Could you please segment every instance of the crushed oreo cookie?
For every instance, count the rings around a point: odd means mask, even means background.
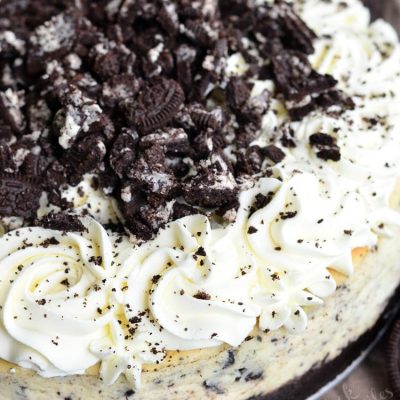
[[[56,230],[66,232],[84,232],[86,229],[80,220],[78,216],[64,213],[56,213],[52,212],[44,217],[36,221],[36,225],[48,229]]]
[[[110,0],[73,2],[58,0],[45,5],[39,0],[3,0],[0,5],[0,161],[3,173],[0,178],[0,215],[34,220],[42,191],[46,192],[49,201],[67,215],[71,205],[60,197],[59,187],[64,184],[77,185],[86,173],[96,173],[105,192],[117,199],[125,228],[138,237],[146,240],[171,220],[195,213],[214,214],[230,222],[237,211],[240,183],[256,176],[268,174],[270,168],[284,159],[285,153],[281,148],[296,146],[294,139],[289,133],[282,136],[280,148],[271,142],[263,146],[251,145],[260,133],[262,118],[271,103],[268,91],[252,96],[254,80],[272,79],[292,118],[299,119],[318,108],[349,108],[353,103],[335,88],[336,82],[331,76],[318,74],[309,64],[307,56],[313,52],[314,32],[306,26],[288,2],[280,1],[256,5],[252,2],[222,0],[210,2],[203,0],[114,1]],[[60,214],[47,216],[40,224],[62,230],[82,230],[78,223]],[[319,158],[337,160],[340,153],[335,144],[314,143]],[[228,71],[235,56],[243,65],[243,72]],[[8,31],[13,40],[2,40],[1,29]],[[259,198],[260,204],[268,200]]]
[[[309,141],[310,145],[316,149],[316,153],[317,157],[326,160],[330,160],[335,162],[340,161],[341,157],[340,148],[336,143],[336,139],[332,136],[328,134],[324,133],[315,133],[310,136]]]
[[[34,180],[19,174],[14,174],[0,173],[0,214],[4,216],[16,216],[30,220],[36,217],[36,211],[39,206],[39,200],[41,193],[40,187]]]

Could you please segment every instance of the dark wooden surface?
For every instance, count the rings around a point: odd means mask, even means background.
[[[374,17],[382,17],[390,21],[397,29],[400,33],[400,0],[363,0],[366,5],[368,5],[371,9]]]

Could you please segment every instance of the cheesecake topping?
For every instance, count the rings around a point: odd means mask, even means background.
[[[377,246],[379,236],[390,235],[393,224],[400,224],[400,217],[391,198],[400,174],[399,158],[400,48],[394,29],[380,20],[370,25],[367,12],[357,0],[323,2],[311,0],[294,2],[294,8],[282,2],[257,1],[255,8],[239,2],[202,3],[182,1],[182,8],[169,3],[113,2],[106,7],[88,4],[90,11],[48,7],[36,14],[30,26],[14,1],[4,3],[5,16],[16,16],[14,36],[7,32],[1,35],[3,79],[7,100],[0,108],[2,121],[0,154],[6,177],[29,179],[30,187],[9,183],[2,185],[3,195],[38,200],[38,214],[26,216],[13,211],[21,203],[5,203],[4,222],[14,226],[25,223],[9,217],[22,216],[40,227],[16,229],[0,238],[0,305],[0,333],[4,344],[0,357],[48,376],[80,374],[88,367],[101,361],[100,376],[109,384],[125,373],[133,386],[139,386],[142,365],[162,362],[169,350],[188,350],[244,342],[256,324],[263,330],[286,329],[297,334],[306,330],[308,315],[337,289],[332,270],[348,275],[353,272],[352,249]],[[35,76],[39,77],[40,101],[34,102],[22,88]],[[128,235],[115,234],[122,226],[141,238],[155,237],[143,243],[129,242]],[[217,24],[219,12],[226,17],[223,29]],[[218,34],[226,30],[227,44],[221,43]],[[35,30],[25,47],[26,29]],[[110,21],[115,22],[105,34],[102,30]],[[296,16],[300,14],[312,31]],[[64,27],[55,29],[62,19]]]
[[[2,24],[16,30],[3,32],[1,42],[6,51],[1,52],[0,118],[6,127],[0,141],[4,156],[1,160],[5,169],[37,179],[51,204],[67,210],[69,205],[59,201],[61,184],[77,185],[87,173],[98,173],[100,187],[119,202],[120,221],[129,232],[140,239],[148,240],[165,224],[182,216],[199,213],[210,216],[217,215],[227,223],[232,222],[239,205],[238,198],[243,182],[267,174],[270,167],[283,161],[286,153],[271,141],[254,147],[251,142],[261,134],[263,116],[270,107],[271,91],[266,89],[254,96],[252,90],[256,80],[270,79],[292,118],[297,120],[318,109],[351,107],[351,101],[336,86],[336,79],[313,68],[307,57],[313,53],[316,35],[297,14],[291,4],[283,1],[264,3],[213,1],[106,2],[99,4],[87,1],[72,4],[66,0],[42,10],[39,0],[30,0],[24,5],[16,5],[12,0],[1,4]],[[12,215],[24,218],[28,226],[35,217],[15,208]],[[325,159],[338,159],[338,154],[331,150],[320,150]],[[4,202],[10,203],[10,198],[3,195]],[[33,212],[38,206],[30,203]]]

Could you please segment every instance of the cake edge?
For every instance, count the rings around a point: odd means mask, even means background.
[[[267,394],[263,393],[247,398],[246,400],[288,400],[292,399],[305,400],[314,395],[322,388],[330,383],[348,368],[351,363],[363,354],[374,341],[382,331],[386,330],[390,324],[395,318],[400,309],[400,304],[398,301],[400,294],[400,285],[390,299],[381,316],[372,328],[367,331],[355,341],[349,344],[338,357],[328,362],[322,361],[322,365],[315,367],[304,374],[272,392]]]

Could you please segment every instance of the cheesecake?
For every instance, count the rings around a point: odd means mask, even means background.
[[[323,387],[339,379],[379,336],[396,309],[400,283],[400,42],[394,29],[381,19],[372,21],[369,10],[358,0],[250,0],[70,1],[6,0],[0,6],[0,217],[0,399],[171,399],[305,400],[323,394]]]

